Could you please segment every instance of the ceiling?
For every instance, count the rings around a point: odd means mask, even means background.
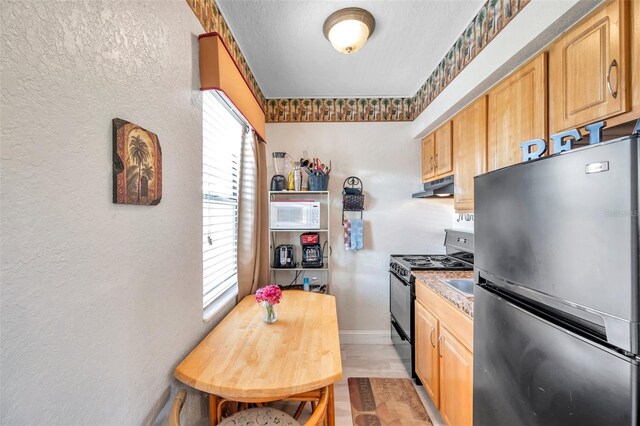
[[[385,0],[352,1],[256,0],[217,0],[218,5],[263,92],[267,98],[362,97],[408,97],[414,95],[482,6],[485,0]],[[333,11],[350,6],[361,7],[371,12],[377,21],[375,31],[363,49],[350,56],[336,52],[324,37],[322,30],[324,21]]]

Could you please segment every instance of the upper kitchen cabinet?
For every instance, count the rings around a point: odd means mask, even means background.
[[[452,131],[451,122],[449,121],[434,131],[435,147],[435,159],[436,175],[441,176],[451,174],[453,171],[453,160],[452,137]]]
[[[509,76],[495,87],[488,94],[487,164],[488,172],[523,161],[520,143],[534,139],[547,139],[547,63],[546,53],[542,53]]]
[[[606,3],[586,19],[570,29],[551,45],[549,52],[550,129],[552,133],[581,126],[628,111],[629,106],[628,85],[627,20],[627,9],[629,1],[615,0]]]
[[[446,123],[427,136],[422,141],[422,174],[423,182],[425,182],[446,176],[452,174],[453,170],[453,158],[452,135],[451,121],[447,121]]]
[[[640,116],[640,2],[636,1],[628,5],[631,9],[632,22],[631,43],[631,70],[634,70],[631,74],[631,104],[632,102],[631,111],[634,113],[632,119]]]
[[[435,176],[435,163],[434,159],[435,153],[434,135],[430,134],[422,140],[422,178],[423,182],[427,182]]]
[[[474,177],[486,172],[487,152],[487,97],[483,96],[454,117],[452,121],[453,144],[454,156],[454,174],[455,178],[454,203],[455,210],[459,212],[468,212],[474,210]]]
[[[628,93],[631,98],[628,112],[607,119],[607,126],[611,127],[634,120],[640,117],[640,1],[631,1],[626,3],[627,11],[630,18],[629,22],[630,34],[630,68],[627,69],[630,73],[629,79],[631,83]]]

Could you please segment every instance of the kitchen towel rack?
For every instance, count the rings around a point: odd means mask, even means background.
[[[343,184],[343,199],[342,220],[345,221],[345,212],[347,211],[360,212],[360,219],[363,219],[364,203],[365,197],[363,189],[363,182],[356,176],[351,176],[346,178]]]
[[[343,197],[342,220],[344,231],[344,245],[346,250],[355,251],[363,249],[364,231],[363,210],[364,212],[364,199],[365,199],[362,180],[355,176],[350,176],[343,182]],[[360,212],[360,219],[346,219],[345,212]]]

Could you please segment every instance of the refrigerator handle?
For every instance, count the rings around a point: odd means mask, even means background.
[[[562,318],[566,322],[600,340],[604,341],[621,349],[626,352],[636,354],[640,352],[640,344],[639,340],[640,328],[639,324],[622,319],[578,305],[570,304],[563,300],[557,299],[525,287],[504,280],[476,269],[475,274],[475,280],[478,286],[496,295],[513,299],[526,310],[532,312],[545,312],[553,317]]]
[[[481,270],[476,270],[475,275],[476,283],[494,293],[503,293],[523,302],[527,305],[549,307],[554,313],[554,315],[559,315],[583,324],[597,333],[602,335],[606,335],[606,323],[604,318],[606,314],[576,304],[570,303],[562,299],[556,298],[522,285],[517,284]]]

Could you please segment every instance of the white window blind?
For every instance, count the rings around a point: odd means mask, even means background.
[[[219,298],[237,290],[237,251],[238,229],[238,208],[241,146],[245,127],[214,91],[203,92],[203,251],[203,309],[210,305]]]

